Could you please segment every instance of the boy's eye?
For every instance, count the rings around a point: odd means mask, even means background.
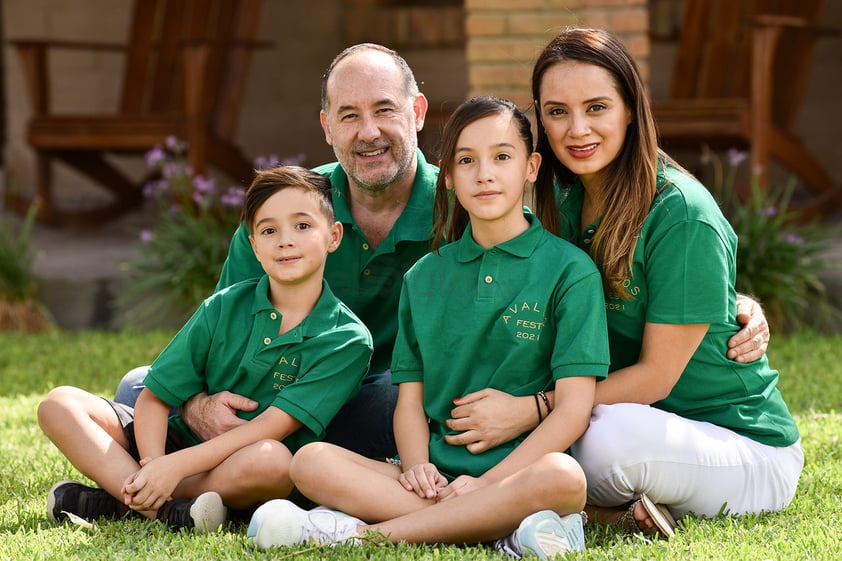
[[[296,229],[301,230],[306,230],[310,228],[311,226],[310,224],[305,222],[301,222],[301,223],[296,224]]]
[[[497,155],[497,159],[500,160],[508,160],[512,157],[508,154],[506,153],[502,153]]]
[[[273,227],[266,227],[268,228],[264,228],[261,232],[262,235],[271,235],[275,233],[276,229]]]

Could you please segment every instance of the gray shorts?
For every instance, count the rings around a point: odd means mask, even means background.
[[[140,456],[135,436],[134,427],[134,410],[129,406],[103,398],[112,408],[115,412],[121,424],[124,434],[128,441],[129,445],[128,451],[133,458],[139,462]],[[191,441],[181,432],[169,427],[168,430],[165,445],[165,453],[169,454],[193,445]]]

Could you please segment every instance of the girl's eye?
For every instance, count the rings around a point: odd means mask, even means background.
[[[603,104],[593,104],[587,109],[592,112],[597,111],[601,111],[606,109],[606,106]]]
[[[262,235],[271,235],[275,233],[276,229],[273,227],[266,227],[268,228],[264,228],[261,232]]]
[[[555,107],[556,108],[551,108],[548,112],[549,115],[554,116],[562,115],[566,114],[566,112],[563,108]]]
[[[459,165],[463,165],[470,164],[473,160],[470,156],[465,156],[457,159],[457,164]]]

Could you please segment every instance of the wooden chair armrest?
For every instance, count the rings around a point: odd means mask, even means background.
[[[264,40],[235,39],[228,41],[197,39],[191,39],[187,40],[183,40],[178,43],[180,47],[197,46],[225,46],[246,48],[253,49],[270,48],[276,44],[272,41]]]
[[[842,31],[838,28],[827,26],[822,26],[810,24],[806,19],[793,16],[766,14],[750,17],[749,20],[750,24],[755,27],[768,27],[797,29],[811,32],[817,35],[835,36],[840,34]]]
[[[34,115],[46,115],[49,111],[50,101],[47,52],[52,49],[64,49],[94,51],[126,51],[126,46],[121,44],[57,39],[14,39],[7,41],[18,53],[21,63]]]

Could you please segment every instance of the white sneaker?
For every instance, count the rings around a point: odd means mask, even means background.
[[[564,554],[570,551],[583,551],[585,547],[582,516],[578,513],[574,513],[561,518],[552,510],[543,510],[526,517],[512,534],[495,542],[497,549],[519,559],[530,554],[542,559],[547,559],[560,554]]]
[[[307,543],[311,541],[321,544],[330,544],[357,537],[357,526],[366,524],[358,519],[339,511],[329,509],[325,507],[317,507],[309,511],[300,508],[288,500],[276,499],[264,503],[254,512],[247,530],[247,536],[258,546],[265,549],[275,546],[287,546]]]

